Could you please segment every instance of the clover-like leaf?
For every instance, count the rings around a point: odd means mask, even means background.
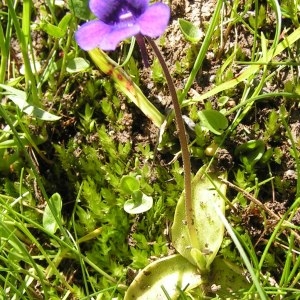
[[[128,175],[126,175],[122,177],[120,183],[120,187],[122,191],[128,194],[131,194],[139,190],[140,188],[140,184],[138,180],[134,176]]]
[[[198,114],[201,122],[203,126],[204,126],[213,133],[217,135],[221,135],[224,129],[225,130],[228,126],[228,121],[226,117],[223,114],[216,110],[211,109],[207,109],[207,110],[200,111]]]
[[[192,263],[196,265],[203,271],[208,270],[218,251],[223,239],[224,230],[224,226],[222,222],[215,212],[215,205],[217,205],[223,213],[225,210],[225,202],[222,196],[226,191],[226,185],[220,181],[220,177],[226,177],[226,173],[217,172],[206,174],[205,171],[208,166],[203,166],[198,172],[192,182],[192,203],[195,215],[194,224],[197,234],[197,248],[191,247],[192,243],[190,239],[189,232],[186,223],[186,219],[185,198],[183,193],[180,198],[176,208],[174,222],[172,228],[172,238],[173,244],[178,252]]]

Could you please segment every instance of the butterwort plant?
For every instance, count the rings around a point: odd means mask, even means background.
[[[187,137],[175,86],[165,61],[155,42],[151,39],[157,37],[164,33],[170,18],[170,9],[167,5],[159,2],[150,5],[148,0],[90,0],[89,5],[90,9],[97,18],[82,25],[75,34],[76,41],[81,48],[89,51],[95,48],[99,48],[105,51],[110,50],[115,50],[118,45],[122,40],[135,36],[141,49],[143,57],[144,58],[143,52],[145,52],[144,41],[144,36],[152,48],[160,63],[164,72],[174,107],[175,118],[182,152],[182,156],[184,168],[185,196],[186,221],[188,230],[192,243],[191,247],[196,247],[197,239],[197,233],[194,226],[195,215],[192,203],[191,168]],[[111,67],[106,73],[112,75],[113,71]],[[93,53],[93,60],[97,60]],[[99,65],[102,63],[98,59]]]

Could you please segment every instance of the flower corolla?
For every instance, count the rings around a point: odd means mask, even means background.
[[[159,2],[149,5],[149,0],[89,0],[89,6],[91,11],[98,18],[82,25],[75,34],[75,38],[79,46],[85,50],[90,50],[97,47],[103,50],[115,50],[119,43],[124,39],[141,34],[153,38],[160,36],[165,30],[168,24],[170,16],[170,8],[166,4]]]

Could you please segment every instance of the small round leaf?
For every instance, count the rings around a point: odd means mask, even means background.
[[[196,26],[190,22],[186,20],[182,19],[179,19],[179,25],[181,30],[187,41],[188,41],[192,43],[198,43],[202,37],[203,34],[201,30]]]
[[[207,109],[207,110],[200,111],[198,114],[201,122],[203,126],[204,126],[213,133],[217,135],[221,135],[224,129],[228,128],[228,121],[226,117],[223,114],[216,110],[211,109]]]
[[[86,70],[90,65],[88,61],[80,57],[75,57],[77,58],[71,59],[69,60],[66,68],[67,72],[72,73],[80,72]]]

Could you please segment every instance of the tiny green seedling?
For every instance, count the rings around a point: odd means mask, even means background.
[[[95,126],[95,120],[91,117],[93,117],[94,109],[95,108],[91,108],[89,104],[86,104],[85,106],[85,110],[84,114],[80,114],[80,121],[81,125],[80,126],[84,132],[88,133],[92,132]]]
[[[159,62],[158,59],[154,59],[153,63],[151,67],[152,71],[152,75],[154,82],[159,83],[164,83],[165,81],[165,79],[163,71]]]
[[[264,5],[261,5],[259,9],[259,11],[257,15],[249,17],[249,21],[250,25],[254,28],[259,28],[263,26],[263,25],[266,21],[267,13],[266,14],[266,9]]]
[[[266,129],[265,134],[265,138],[268,138],[266,139],[273,137],[277,134],[277,132],[280,127],[279,117],[277,112],[274,110],[273,110],[269,113],[268,118],[265,123],[265,127]]]
[[[241,161],[245,167],[246,171],[250,173],[257,162],[262,158],[265,151],[265,143],[261,140],[251,140],[237,147],[235,151],[235,155],[238,155]]]
[[[124,209],[127,213],[132,214],[137,214],[142,213],[147,211],[152,208],[153,203],[153,199],[152,197],[145,194],[140,190],[140,184],[139,180],[135,177],[130,175],[125,175],[127,176],[123,176],[120,183],[120,187],[123,192],[127,194],[131,195],[131,199],[126,201],[124,205]]]

